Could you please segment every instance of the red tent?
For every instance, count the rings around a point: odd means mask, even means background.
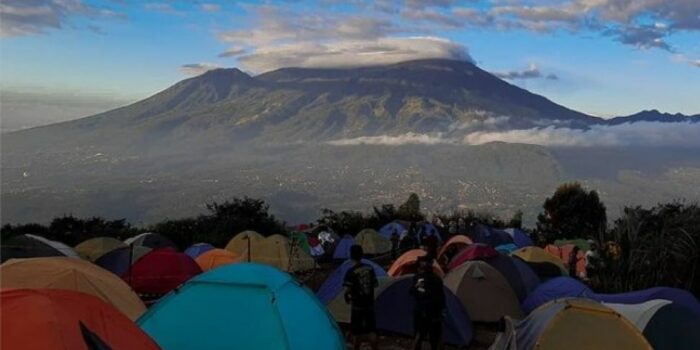
[[[174,289],[191,278],[202,272],[201,268],[191,257],[186,254],[177,252],[172,248],[165,248],[151,251],[138,260],[122,277],[143,299],[153,299],[158,298]]]
[[[79,350],[98,349],[109,349],[159,350],[158,345],[132,321],[115,308],[94,296],[74,291],[54,289],[3,289],[0,293],[0,301],[2,305],[0,316],[3,320],[1,328],[0,349],[74,349]]]
[[[459,266],[467,261],[478,260],[482,260],[500,255],[494,248],[488,245],[476,243],[469,246],[452,259],[448,266],[449,270],[451,270]]]

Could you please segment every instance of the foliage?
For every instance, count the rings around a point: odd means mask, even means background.
[[[638,207],[625,208],[622,217],[615,221],[613,229],[608,233],[601,235],[600,240],[616,242],[619,246],[618,251],[607,250],[605,256],[607,262],[606,269],[601,275],[600,289],[610,292],[618,292],[648,288],[661,285],[684,288],[700,295],[700,221],[700,207],[696,204],[668,203],[649,209]]]
[[[2,227],[2,238],[4,239],[13,235],[26,234],[33,234],[40,235],[52,240],[60,241],[71,246],[73,246],[83,241],[94,237],[105,236],[120,238],[127,237],[138,232],[129,225],[124,219],[114,220],[110,220],[99,217],[95,217],[84,219],[78,218],[71,216],[64,216],[52,219],[48,227],[39,224],[11,225],[6,225]]]
[[[537,227],[539,231],[549,235],[551,239],[570,238],[594,237],[605,231],[607,224],[606,208],[600,200],[596,191],[587,192],[579,183],[574,182],[559,186],[552,197],[546,199],[543,206],[544,212],[538,215]]]

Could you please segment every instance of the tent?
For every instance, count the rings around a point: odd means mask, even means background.
[[[381,227],[378,232],[385,238],[390,239],[393,233],[395,232],[401,237],[407,233],[408,227],[396,221],[393,221]]]
[[[108,252],[95,261],[95,264],[121,277],[129,270],[130,266],[146,254],[152,250],[151,248],[139,246],[129,246],[121,248]]]
[[[344,235],[337,243],[333,255],[333,259],[340,259],[345,260],[350,258],[350,249],[353,244],[354,246],[354,240],[352,236],[348,235]]]
[[[75,250],[81,258],[94,262],[103,255],[115,249],[126,247],[126,244],[116,238],[110,237],[96,237],[84,241],[75,246]]]
[[[289,239],[291,244],[294,244],[301,248],[302,250],[308,254],[311,254],[311,250],[307,235],[305,233],[301,232],[292,232],[290,235],[290,239]]]
[[[420,240],[421,235],[424,234],[428,236],[435,236],[439,242],[443,241],[440,233],[436,226],[429,222],[425,221],[417,224],[417,235]]]
[[[348,323],[350,320],[350,305],[345,302],[343,294],[343,286],[345,274],[354,264],[352,260],[347,260],[336,269],[326,280],[317,291],[316,295],[323,304],[325,304],[331,314],[337,322],[343,322]],[[386,280],[387,274],[382,267],[367,259],[361,260],[372,267],[379,281]]]
[[[541,281],[540,279],[534,271],[529,265],[517,257],[511,256],[511,260],[517,269],[526,292],[525,295],[527,296],[531,293],[540,285]]]
[[[662,299],[671,301],[676,304],[685,307],[694,313],[700,316],[700,301],[688,291],[681,289],[669,287],[654,287],[647,289],[625,293],[611,294],[595,294],[595,299],[602,302],[625,304],[636,304],[655,299]]]
[[[512,243],[508,243],[510,244],[506,244],[495,247],[496,250],[501,253],[505,254],[509,254],[518,249],[519,249],[519,247]]]
[[[106,346],[101,349],[112,349],[155,350],[159,349],[156,343],[152,340],[129,319],[107,303],[91,295],[67,290],[43,289],[3,289],[0,293],[0,316],[3,320],[1,326],[0,349],[71,349],[80,350],[97,349],[88,345],[97,339]],[[85,337],[81,329],[81,324],[83,329],[89,330],[92,335],[91,339]]]
[[[518,318],[523,315],[516,295],[511,286],[504,277],[494,268],[482,261],[468,261],[446,274],[444,280],[445,286],[449,288],[458,298],[464,306],[473,321],[482,322],[497,322],[505,315]]]
[[[621,314],[637,327],[655,350],[693,349],[700,349],[700,315],[695,314],[685,307],[673,303],[667,300],[654,299],[640,304],[604,304],[608,307]]]
[[[520,229],[516,228],[507,228],[503,230],[503,231],[509,234],[512,239],[514,244],[519,248],[530,246],[534,246],[534,242],[526,232]]]
[[[224,249],[211,249],[197,257],[195,260],[202,270],[203,271],[207,271],[220,266],[233,263],[239,262],[243,260],[241,257],[237,257],[229,251]]]
[[[273,235],[268,237],[261,242],[260,249],[252,251],[251,257],[251,261],[265,264],[273,266],[281,270],[290,272],[305,271],[313,269],[316,265],[314,259],[298,245],[292,246],[286,237],[279,235]]]
[[[143,233],[125,240],[124,243],[128,245],[138,246],[142,246],[154,249],[167,248],[171,248],[178,249],[176,244],[166,237],[160,234],[148,232],[149,233]]]
[[[554,244],[558,246],[563,246],[567,244],[573,244],[579,247],[582,251],[586,252],[590,249],[590,245],[588,241],[589,240],[583,239],[559,239],[554,241]]]
[[[32,238],[27,235],[17,235],[6,239],[4,237],[1,242],[1,250],[0,257],[3,262],[10,259],[17,258],[45,257],[52,256],[65,256],[62,252],[50,245],[46,244],[41,241]]]
[[[243,231],[232,238],[228,243],[225,248],[233,253],[237,256],[247,256],[249,250],[254,254],[259,250],[260,246],[259,246],[265,238],[260,234],[254,231]]]
[[[46,257],[44,258],[12,259],[0,266],[0,281],[3,288],[61,289],[74,291],[92,295],[101,299],[116,308],[129,318],[134,320],[147,310],[143,303],[127,284],[118,277],[109,272],[89,262],[83,260],[64,257]]]
[[[364,229],[358,233],[354,240],[356,244],[362,246],[364,253],[368,255],[377,255],[386,253],[390,251],[392,247],[391,241],[381,235],[376,231],[372,229]]]
[[[510,243],[514,243],[514,241],[510,234],[502,230],[495,229],[485,225],[477,223],[471,236],[469,237],[476,243],[481,243],[489,245],[493,247]]]
[[[493,247],[483,244],[476,243],[469,246],[463,250],[450,261],[448,268],[451,270],[456,268],[465,262],[475,260],[483,260],[490,257],[494,257],[500,255]]]
[[[536,274],[528,267],[530,274],[523,275],[523,271],[516,266],[516,258],[500,253],[498,255],[481,259],[478,259],[485,262],[498,271],[506,280],[510,285],[515,293],[519,301],[523,301],[527,297],[528,291],[526,286],[529,282],[524,279],[528,279],[537,278]]]
[[[537,274],[542,280],[546,280],[555,277],[568,275],[568,272],[560,259],[552,255],[541,248],[532,246],[521,248],[511,254],[521,259],[527,263]]]
[[[346,302],[344,297],[344,293],[340,292],[331,300],[326,305],[326,307],[331,314],[335,321],[339,323],[350,323],[351,319],[351,306]],[[385,271],[381,276],[378,274],[378,285],[375,289],[375,299],[378,292],[385,286],[393,280],[392,278],[387,276]]]
[[[585,265],[586,265],[585,258],[585,251],[580,249],[579,250],[576,255],[576,263],[575,270],[578,277],[582,278],[586,276],[586,272]],[[560,257],[563,263],[568,271],[570,269],[569,264],[569,259],[574,249],[575,245],[573,244],[565,244],[560,247]]]
[[[325,308],[312,293],[286,273],[265,265],[254,263],[230,264],[204,273],[187,282],[175,293],[171,293],[153,307],[138,320],[138,324],[162,347],[169,350],[192,349],[222,349],[226,348],[247,349],[336,350],[345,349],[345,342],[339,329]]]
[[[196,243],[185,249],[184,253],[191,257],[192,259],[196,259],[197,257],[210,250],[214,249],[216,248],[212,245],[208,243]]]
[[[440,249],[438,253],[438,260],[442,260],[446,253],[449,258],[456,256],[459,251],[465,248],[473,243],[470,238],[464,235],[455,235],[448,240]]]
[[[146,254],[133,264],[127,272],[122,277],[142,298],[150,300],[158,298],[174,289],[191,278],[201,273],[202,271],[198,264],[186,254],[177,252],[171,248],[164,248],[162,249],[155,249]]]
[[[2,262],[14,258],[27,258],[53,256],[66,256],[74,258],[79,258],[78,254],[70,247],[60,242],[50,240],[40,236],[28,234],[18,235],[6,239],[2,238],[0,257]]]
[[[495,350],[507,349],[522,350],[536,349],[540,350],[563,349],[575,350],[602,349],[652,349],[642,334],[628,321],[610,308],[591,300],[585,299],[560,299],[541,306],[532,312],[526,319],[519,322],[506,317],[505,332],[499,334],[490,349]]]
[[[376,323],[377,329],[413,336],[414,332],[413,323],[414,301],[409,293],[412,283],[413,276],[407,275],[390,281],[377,291],[375,308],[376,312]],[[445,343],[461,346],[467,346],[471,342],[473,335],[472,323],[468,314],[456,296],[447,288],[443,288],[446,304],[446,316],[443,320],[443,339]]]
[[[422,249],[413,249],[406,252],[396,259],[389,269],[387,274],[392,277],[397,277],[403,275],[416,273],[416,266],[418,258],[427,255],[426,251]],[[444,277],[444,273],[442,269],[435,260],[433,261],[432,268],[434,273],[441,277]]]
[[[541,284],[533,291],[529,295],[522,303],[523,310],[527,313],[546,303],[556,299],[568,297],[573,298],[594,298],[595,294],[590,288],[578,280],[567,276],[561,276],[549,280]]]

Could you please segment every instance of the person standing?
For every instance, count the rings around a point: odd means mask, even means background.
[[[603,262],[599,251],[597,242],[593,240],[589,240],[589,249],[585,255],[585,262],[586,276],[592,285],[597,285],[598,280],[597,279],[599,271],[603,266]]]
[[[429,341],[432,350],[439,350],[442,346],[442,326],[443,316],[446,310],[446,304],[442,280],[433,272],[431,259],[425,256],[418,258],[417,265],[417,273],[413,276],[412,286],[409,292],[414,298],[415,302],[414,309],[414,328],[415,332],[414,345],[414,350],[420,350],[424,341]]]
[[[390,239],[392,246],[391,251],[391,255],[392,261],[396,259],[398,255],[400,237],[396,229],[394,229],[390,237]]]
[[[362,262],[363,254],[362,246],[357,245],[353,245],[350,250],[351,258],[354,264],[346,273],[344,279],[345,294],[344,295],[346,303],[351,304],[351,330],[353,334],[353,345],[355,350],[360,350],[363,341],[367,341],[373,350],[377,350],[376,321],[376,317],[374,307],[374,289],[379,285],[373,268],[369,265]]]

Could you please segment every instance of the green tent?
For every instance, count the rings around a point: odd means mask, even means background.
[[[290,235],[290,245],[292,245],[292,247],[299,248],[301,249],[308,254],[311,254],[311,251],[306,234],[302,232],[292,232]]]
[[[587,251],[590,249],[590,245],[586,239],[582,239],[578,238],[580,239],[567,239],[569,240],[560,239],[555,241],[554,244],[559,247],[569,244],[573,244],[583,251]]]

